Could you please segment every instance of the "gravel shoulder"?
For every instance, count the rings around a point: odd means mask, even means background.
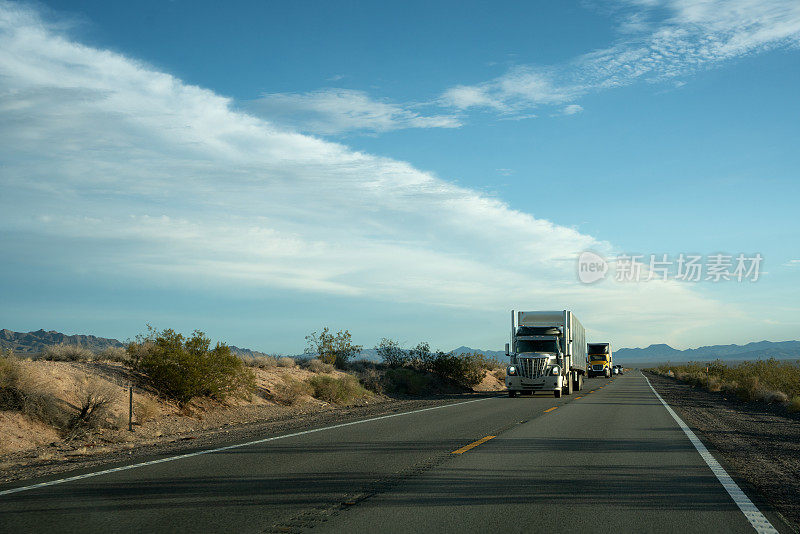
[[[4,455],[0,460],[0,484],[12,486],[19,481],[36,481],[57,475],[87,471],[145,461],[155,458],[250,441],[266,437],[364,419],[384,415],[443,405],[497,394],[492,392],[443,395],[434,397],[398,399],[383,397],[345,407],[328,405],[323,406],[267,407],[246,406],[233,409],[225,414],[216,413],[217,425],[210,427],[207,420],[204,427],[143,440],[77,448],[53,444],[48,447]]]
[[[730,474],[744,482],[748,494],[755,490],[754,500],[762,500],[783,516],[795,531],[800,533],[800,416],[786,413],[782,408],[761,404],[740,402],[721,393],[714,393],[690,386],[673,379],[646,373],[652,385],[665,400],[708,446],[712,447],[718,460],[731,470]]]

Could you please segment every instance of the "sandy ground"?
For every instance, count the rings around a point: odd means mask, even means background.
[[[730,475],[741,477],[746,492],[767,503],[784,516],[796,531],[800,531],[800,414],[794,415],[787,414],[783,409],[761,403],[744,403],[720,393],[713,393],[684,384],[674,379],[658,376],[648,373],[648,377],[655,388],[706,445],[710,445],[715,455],[724,466],[732,468]]]

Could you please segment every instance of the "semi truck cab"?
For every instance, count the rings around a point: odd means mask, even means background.
[[[586,361],[585,350],[585,333],[583,327],[570,310],[552,311],[512,312],[512,322],[511,343],[506,345],[506,353],[511,360],[506,373],[506,385],[510,398],[519,394],[528,395],[538,392],[548,392],[556,397],[582,389]]]
[[[587,373],[590,378],[596,376],[604,376],[609,379],[613,373],[611,343],[588,343],[587,348],[588,368]]]

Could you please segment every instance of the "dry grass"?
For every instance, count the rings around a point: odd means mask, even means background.
[[[792,398],[790,402],[788,404],[788,411],[792,413],[795,413],[800,412],[800,396],[797,396]]]
[[[251,358],[243,358],[243,360],[247,366],[262,369],[269,369],[274,368],[278,366],[278,359],[273,356],[259,356]]]
[[[0,357],[0,409],[21,412],[27,416],[57,428],[66,427],[68,418],[62,405],[56,397],[50,393],[20,361],[13,357]]]
[[[148,396],[140,396],[139,398],[135,398],[134,405],[134,417],[136,421],[140,425],[157,418],[162,413],[158,401]]]
[[[292,368],[296,366],[296,362],[294,358],[288,357],[284,356],[286,357],[282,357],[277,360],[277,365],[278,367],[287,368]]]
[[[130,360],[127,352],[124,348],[120,347],[108,347],[96,355],[97,360],[104,361],[109,361],[113,362],[126,363]]]
[[[121,389],[106,381],[95,377],[85,377],[76,383],[74,390],[74,406],[75,412],[70,419],[68,426],[69,432],[69,437],[76,437],[87,430],[102,427],[119,427],[120,421],[112,418],[110,409],[112,405],[119,397],[121,393]]]
[[[312,391],[308,384],[292,377],[287,374],[283,374],[281,382],[276,385],[270,393],[272,400],[279,404],[287,406],[295,404],[302,400],[303,397],[310,395]]]
[[[305,366],[308,370],[314,373],[330,373],[334,371],[334,365],[327,363],[315,358],[308,361]]]
[[[502,382],[504,382],[506,378],[506,372],[505,368],[497,368],[499,369],[495,369],[492,373],[494,377],[498,380]]]
[[[43,359],[53,361],[93,361],[96,357],[93,351],[79,345],[72,345],[60,344],[47,347],[43,355]]]
[[[351,375],[347,375],[337,378],[325,375],[318,375],[310,378],[308,382],[312,389],[313,395],[316,398],[332,404],[347,404],[359,399],[369,397],[370,393],[360,385],[357,379]]]
[[[745,401],[785,404],[791,409],[792,404],[789,399],[800,398],[800,361],[776,360],[771,358],[766,360],[732,363],[726,363],[719,360],[712,363],[691,362],[683,365],[664,365],[652,370],[658,374],[672,377],[695,386],[736,396]]]

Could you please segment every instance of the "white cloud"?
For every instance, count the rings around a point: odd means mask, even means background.
[[[193,289],[214,287],[275,288],[426,305],[455,306],[500,313],[511,307],[580,308],[584,318],[603,328],[625,323],[625,344],[645,343],[655,337],[669,341],[685,328],[702,328],[712,316],[718,321],[737,313],[674,282],[657,282],[635,286],[607,282],[588,287],[576,284],[575,259],[586,248],[610,254],[611,245],[586,234],[512,209],[500,200],[451,183],[399,161],[357,152],[338,144],[276,128],[267,121],[234,110],[232,101],[118,54],[81,45],[46,27],[32,12],[0,2],[0,146],[1,226],[10,234],[29,237],[40,245],[41,264],[114,277],[118,283],[160,284]],[[49,249],[70,251],[54,259]]]
[[[686,75],[727,60],[780,47],[797,47],[800,42],[800,3],[795,0],[629,0],[619,2],[629,8],[620,17],[619,30],[625,37],[610,47],[589,52],[567,63],[548,67],[536,66],[516,66],[498,78],[471,86],[460,85],[443,92],[442,101],[457,109],[484,108],[514,114],[541,106],[567,104],[590,92],[628,85],[640,80],[660,81]],[[654,8],[669,15],[657,22],[652,21]]]
[[[266,94],[256,100],[249,103],[248,108],[253,112],[273,122],[288,127],[312,133],[327,134],[337,134],[356,131],[385,132],[399,129],[414,128],[457,128],[462,125],[455,115],[442,115],[424,116],[408,108],[390,102],[371,99],[365,92],[345,89],[325,89],[307,93],[280,93]]]
[[[577,104],[572,104],[565,106],[563,110],[563,114],[568,115],[572,115],[577,114],[583,111],[583,107]]]

